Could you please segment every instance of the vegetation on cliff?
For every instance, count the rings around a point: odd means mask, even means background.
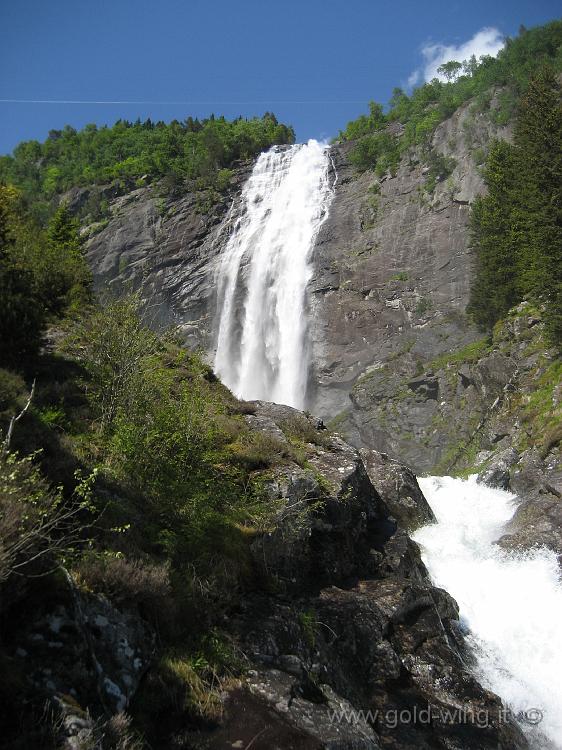
[[[88,266],[82,254],[78,223],[63,205],[56,210],[45,231],[40,227],[25,208],[21,193],[16,188],[0,186],[0,292],[2,300],[2,315],[0,319],[0,362],[22,365],[25,359],[36,354],[43,330],[51,317],[75,311],[88,302],[91,276]]]
[[[489,56],[477,60],[473,58],[454,67],[446,63],[442,71],[448,81],[435,79],[417,88],[409,95],[399,88],[395,88],[387,111],[378,103],[370,102],[370,112],[349,123],[339,136],[341,140],[357,141],[350,158],[360,170],[374,169],[380,174],[396,169],[403,153],[413,145],[426,145],[438,124],[452,115],[457,108],[473,98],[479,111],[487,111],[494,93],[498,92],[500,107],[492,113],[498,124],[506,124],[515,113],[519,97],[524,93],[533,74],[547,61],[557,71],[562,70],[562,21],[554,21],[546,25],[528,30],[522,29],[517,39],[508,39],[496,58]]]
[[[562,90],[554,70],[545,66],[530,82],[520,102],[513,143],[497,142],[491,148],[485,171],[488,194],[476,200],[472,212],[472,244],[476,254],[476,276],[472,287],[469,311],[482,327],[490,328],[515,305],[524,299],[530,299],[536,304],[544,306],[547,329],[553,341],[562,344]]]
[[[131,187],[139,180],[166,177],[169,181],[198,180],[202,186],[221,186],[229,176],[228,169],[236,160],[250,158],[274,144],[288,144],[294,142],[294,130],[278,121],[273,113],[266,113],[262,118],[227,120],[223,117],[211,117],[202,121],[189,117],[183,123],[175,120],[168,124],[149,120],[132,122],[121,120],[111,127],[101,127],[91,124],[78,131],[68,125],[62,130],[52,130],[44,144],[34,140],[23,142],[14,149],[13,155],[0,157],[0,181],[17,186],[31,205],[35,216],[43,221],[51,213],[55,196],[74,186],[98,183],[115,183]]]

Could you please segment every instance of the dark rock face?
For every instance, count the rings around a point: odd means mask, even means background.
[[[335,436],[330,445],[307,446],[306,469],[291,464],[275,470],[270,482],[272,496],[278,503],[278,529],[253,543],[252,550],[257,567],[275,583],[273,593],[258,592],[246,596],[230,620],[229,626],[250,663],[245,684],[228,698],[223,724],[205,739],[213,749],[232,747],[242,738],[255,740],[252,747],[263,750],[276,747],[358,749],[479,748],[526,748],[526,742],[515,725],[502,722],[500,700],[482,688],[467,671],[465,650],[458,626],[458,606],[447,593],[431,585],[417,547],[391,518],[389,508],[398,507],[411,522],[420,522],[431,514],[412,474],[384,456],[371,455],[368,474],[359,453]],[[256,414],[249,418],[258,429],[277,436],[294,410],[256,402]],[[243,729],[238,717],[244,710],[253,726],[251,738]],[[420,510],[412,516],[410,503],[400,504],[414,494]],[[447,720],[460,708],[465,712]]]
[[[62,601],[47,608],[26,624],[25,632],[18,632],[14,640],[14,659],[39,693],[44,695],[60,719],[60,740],[64,749],[75,750],[85,747],[99,747],[95,738],[96,717],[120,713],[126,710],[152,660],[155,648],[155,637],[153,631],[136,613],[118,610],[104,597],[80,593],[73,586]]]
[[[100,223],[87,228],[86,253],[93,271],[95,286],[101,292],[106,288],[116,296],[126,289],[140,289],[149,304],[154,324],[179,325],[187,342],[194,347],[212,348],[214,319],[216,310],[214,275],[221,242],[228,236],[228,228],[220,234],[221,224],[233,200],[239,193],[250,172],[251,164],[245,163],[237,168],[228,191],[210,202],[201,194],[187,192],[180,196],[166,197],[157,185],[147,186],[113,199],[110,204],[111,216],[107,224]]]

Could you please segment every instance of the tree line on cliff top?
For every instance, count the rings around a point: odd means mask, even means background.
[[[78,131],[68,125],[61,130],[51,130],[47,139],[43,143],[33,140],[20,143],[11,155],[0,157],[0,183],[11,184],[19,188],[35,216],[44,223],[56,207],[58,195],[74,186],[112,183],[125,189],[144,184],[146,179],[193,180],[200,187],[225,185],[229,176],[228,170],[237,160],[251,158],[272,145],[294,143],[295,134],[291,127],[278,122],[274,114],[268,112],[261,118],[227,120],[213,115],[201,121],[189,117],[183,121],[161,122],[120,120],[111,127],[90,124]]]

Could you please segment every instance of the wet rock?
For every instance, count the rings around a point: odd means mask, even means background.
[[[544,546],[555,551],[562,565],[562,496],[551,487],[542,486],[523,499],[519,504],[513,517],[506,527],[506,533],[498,540],[498,544],[502,547],[509,550],[527,550]]]
[[[415,474],[405,466],[392,459],[386,454],[372,450],[362,449],[361,453],[367,472],[372,483],[384,500],[392,515],[403,528],[411,532],[420,526],[436,521],[435,517],[418,484]]]
[[[510,480],[512,468],[517,465],[519,458],[518,452],[513,448],[509,448],[505,450],[494,454],[487,462],[487,466],[478,476],[478,482],[497,489],[510,490]]]

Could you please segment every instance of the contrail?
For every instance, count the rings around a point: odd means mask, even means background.
[[[263,105],[296,104],[327,105],[325,104],[364,104],[365,100],[228,100],[224,101],[218,100],[197,100],[175,101],[133,100],[70,100],[48,99],[16,99],[0,98],[0,103],[27,104],[92,105],[186,105],[203,104],[207,105],[211,104],[215,105],[220,104],[224,105],[257,104]]]

